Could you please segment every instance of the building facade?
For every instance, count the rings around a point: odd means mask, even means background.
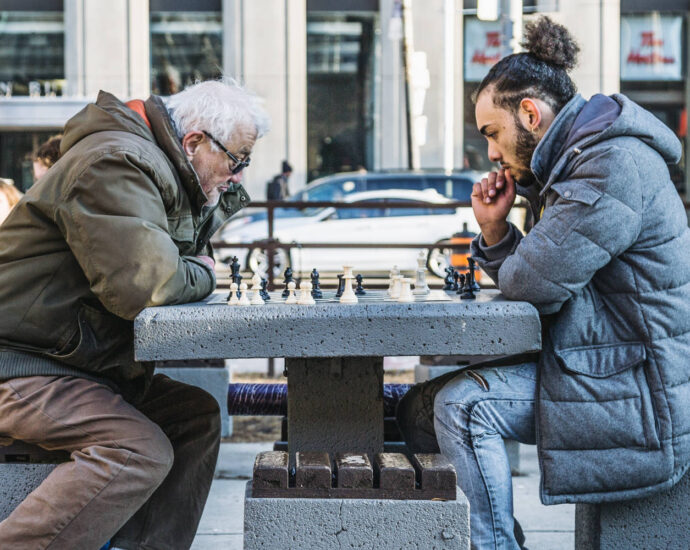
[[[104,89],[125,100],[173,93],[193,81],[226,75],[238,78],[264,98],[274,124],[271,132],[257,144],[245,183],[253,199],[264,199],[266,181],[278,172],[284,158],[294,167],[291,189],[296,190],[314,178],[338,171],[406,168],[409,162],[407,132],[408,106],[420,168],[489,168],[483,139],[476,131],[470,95],[492,63],[506,51],[506,18],[491,22],[477,18],[477,0],[183,0],[1,0],[0,5],[0,177],[12,178],[23,190],[32,184],[30,162],[25,156],[62,127],[65,121]],[[640,0],[501,0],[504,13],[516,8],[527,18],[543,12],[566,24],[582,46],[581,63],[572,75],[583,95],[623,92],[653,111],[686,142],[688,87],[688,2],[656,0],[653,7]],[[684,193],[688,171],[685,158],[673,175],[679,190]],[[405,65],[412,93],[406,104]],[[518,17],[511,28],[520,30]]]

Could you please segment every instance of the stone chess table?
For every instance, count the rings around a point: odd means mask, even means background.
[[[401,303],[389,299],[385,291],[370,290],[355,304],[339,304],[332,291],[324,291],[324,298],[311,305],[286,305],[277,291],[266,304],[253,306],[229,306],[224,303],[229,291],[215,293],[200,303],[147,308],[138,315],[134,322],[135,358],[141,361],[229,358],[285,358],[288,382],[288,448],[290,463],[294,464],[295,452],[316,451],[330,454],[356,452],[368,454],[371,460],[384,450],[383,393],[383,357],[388,356],[440,355],[503,355],[535,351],[541,349],[541,328],[537,310],[528,303],[506,300],[498,291],[481,290],[475,300],[461,300],[456,293],[448,293],[449,301],[431,301],[421,296],[412,303]],[[291,520],[317,504],[307,499],[252,499],[250,484],[245,502],[245,548],[258,548],[267,541],[291,547],[298,531],[324,535],[328,529],[310,524],[302,530],[300,521]],[[436,518],[446,517],[435,503],[416,501],[388,501],[388,505],[380,508],[380,521],[387,523],[413,506],[419,518],[428,517],[430,529],[426,532],[412,530],[404,540],[391,528],[391,543],[397,547],[420,544],[418,537],[434,537],[447,527],[436,525]],[[268,510],[283,518],[288,526],[278,536],[273,528],[263,530],[261,517]],[[448,518],[463,516],[469,523],[464,495],[458,490],[459,500],[446,503],[446,507],[458,506],[457,513],[448,512]],[[323,514],[340,514],[344,508],[323,498]],[[439,547],[464,548],[468,538],[462,535]],[[302,544],[321,546],[323,541],[300,539]]]

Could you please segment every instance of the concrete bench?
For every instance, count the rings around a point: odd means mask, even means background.
[[[647,498],[603,504],[580,504],[576,505],[575,528],[575,547],[579,550],[605,550],[614,549],[637,550],[660,550],[690,548],[690,528],[688,524],[690,517],[690,472],[686,474],[671,490]]]

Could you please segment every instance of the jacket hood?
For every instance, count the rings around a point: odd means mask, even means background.
[[[142,117],[108,92],[100,91],[95,103],[90,103],[68,121],[65,126],[64,133],[61,143],[61,155],[63,155],[80,140],[94,133],[105,131],[121,131],[133,133],[147,140],[155,142],[155,138]]]
[[[679,140],[671,130],[652,114],[621,94],[607,96],[600,94],[594,95],[588,102],[577,93],[558,114],[535,150],[531,164],[532,171],[542,185],[556,178],[571,156],[567,153],[576,149],[581,150],[609,139],[620,137],[636,137],[659,153],[667,163],[677,163],[680,159],[682,148]]]

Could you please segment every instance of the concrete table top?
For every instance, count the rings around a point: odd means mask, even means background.
[[[507,300],[496,290],[481,290],[475,300],[462,300],[451,292],[452,301],[419,301],[412,303],[400,303],[387,299],[386,291],[371,291],[356,304],[341,304],[333,299],[333,292],[324,291],[325,299],[310,306],[289,305],[283,304],[279,293],[271,293],[272,300],[261,306],[228,306],[218,302],[221,293],[214,294],[201,303],[146,308],[135,319],[135,358],[140,361],[219,358],[316,357],[354,357],[436,355],[500,355],[536,351],[541,348],[540,323],[537,310],[528,303]]]

